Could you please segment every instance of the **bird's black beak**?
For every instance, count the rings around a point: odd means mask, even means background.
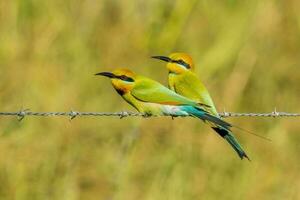
[[[116,77],[113,73],[109,72],[99,72],[101,73],[97,73],[94,75],[98,75],[105,76],[111,78],[115,78]]]
[[[173,60],[171,58],[164,56],[152,56],[151,58],[162,60],[166,62],[170,62]]]

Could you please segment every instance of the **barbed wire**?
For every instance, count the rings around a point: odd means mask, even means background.
[[[48,117],[63,116],[69,117],[72,121],[75,117],[80,117],[91,116],[98,117],[102,116],[106,117],[110,116],[122,118],[127,117],[161,117],[157,115],[150,115],[142,113],[128,111],[114,112],[81,112],[70,110],[72,111],[66,112],[33,112],[28,109],[22,109],[22,110],[14,112],[0,112],[0,116],[17,116],[19,120],[23,120],[25,116],[27,116]],[[279,112],[275,109],[274,111],[266,113],[242,113],[228,112],[224,111],[219,113],[220,116],[224,118],[233,117],[274,117],[272,118],[281,117],[300,117],[300,113]],[[175,117],[171,115],[170,115],[168,116]]]

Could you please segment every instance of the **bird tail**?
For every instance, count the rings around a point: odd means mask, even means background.
[[[222,137],[228,142],[237,153],[241,159],[246,158],[250,160],[249,158],[241,146],[232,133],[230,129],[231,126],[232,128],[232,125],[218,117],[212,115],[208,113],[204,110],[200,108],[194,107],[189,106],[184,108],[186,112],[187,112],[192,116],[196,117],[203,120],[204,121],[208,121],[211,125],[212,128]]]
[[[203,109],[199,107],[187,106],[185,106],[181,109],[186,112],[190,115],[198,118],[203,120],[204,121],[208,121],[213,123],[214,124],[219,125],[224,128],[228,129],[233,126],[232,125],[216,116],[210,114],[206,111]]]
[[[226,129],[228,129],[233,126],[232,125],[216,116],[210,114],[206,111],[199,107],[187,106],[185,106],[181,109],[186,112],[190,115],[194,117],[196,117],[203,120],[204,121],[208,121],[212,123],[222,127]]]
[[[242,160],[244,157],[247,158],[250,162],[250,159],[241,146],[234,136],[232,134],[230,130],[222,128],[223,127],[216,127],[212,126],[213,131],[214,130],[229,143],[239,156]]]

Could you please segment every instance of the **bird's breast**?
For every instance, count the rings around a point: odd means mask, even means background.
[[[185,111],[181,109],[181,106],[165,105],[161,107],[162,112],[166,115],[179,116],[188,116],[189,114]]]

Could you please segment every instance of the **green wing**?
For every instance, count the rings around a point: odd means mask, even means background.
[[[207,102],[207,98],[204,98],[202,97],[209,93],[208,92],[204,85],[202,83],[194,74],[190,73],[185,73],[181,75],[177,75],[177,77],[175,77],[174,84],[174,88],[175,92],[182,95],[192,99],[196,101],[200,101],[204,103],[205,100],[207,104],[211,102]]]
[[[188,98],[201,103],[209,106],[212,113],[217,114],[214,104],[211,98],[209,93],[206,88],[198,77],[195,75],[191,73],[186,73],[182,75],[178,77],[177,76],[174,82],[174,88],[175,92]]]
[[[141,101],[155,103],[169,105],[186,105],[199,106],[197,103],[182,96],[181,96],[170,90],[161,84],[157,82],[150,79],[144,77],[140,77],[140,79],[136,81],[135,87],[131,90],[131,94],[136,98]]]

